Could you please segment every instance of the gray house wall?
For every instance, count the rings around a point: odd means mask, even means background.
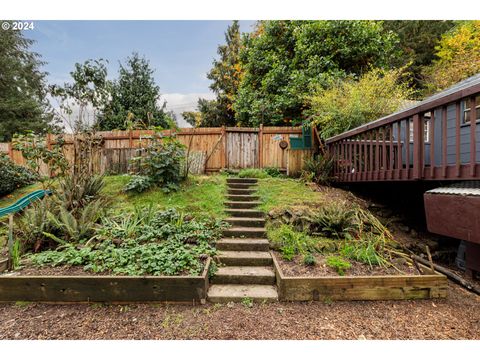
[[[455,104],[447,106],[447,165],[454,165],[456,161],[456,109]],[[442,116],[442,108],[437,108],[434,114],[434,163],[437,167],[442,165],[442,148],[443,144],[442,133],[443,129]],[[460,131],[460,160],[462,164],[468,164],[470,161],[470,124],[461,124]],[[477,163],[480,163],[480,123],[476,128],[476,155]],[[425,165],[430,165],[430,139],[425,139]],[[406,139],[409,139],[406,135],[406,119],[400,123],[401,129],[401,140],[402,144],[407,144]],[[410,165],[413,166],[413,142],[408,141],[410,149]],[[406,164],[406,152],[405,145],[402,145],[402,154],[403,164]],[[393,129],[394,138],[396,141],[397,128],[398,124],[394,124]],[[460,115],[463,116],[464,106],[462,101]],[[429,130],[432,131],[432,125]]]

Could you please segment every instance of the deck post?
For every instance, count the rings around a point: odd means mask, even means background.
[[[423,176],[423,162],[424,144],[424,140],[423,115],[415,114],[413,117],[413,179],[421,179]]]

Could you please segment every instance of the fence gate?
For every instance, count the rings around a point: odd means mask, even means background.
[[[252,168],[259,167],[259,160],[258,156],[259,152],[258,131],[256,130],[251,130],[241,129],[232,131],[227,129],[226,136],[226,161],[227,167],[231,169]]]

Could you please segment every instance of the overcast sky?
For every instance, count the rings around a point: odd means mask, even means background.
[[[117,78],[119,61],[125,62],[126,58],[134,51],[146,57],[155,71],[154,76],[162,94],[162,99],[167,100],[167,109],[175,111],[180,126],[186,126],[179,115],[183,111],[194,110],[198,97],[214,98],[208,87],[211,82],[205,77],[212,64],[212,60],[217,57],[217,46],[224,43],[224,33],[231,21],[170,21],[34,21],[35,29],[24,31],[25,36],[37,42],[31,48],[42,55],[42,59],[47,62],[43,69],[49,73],[48,82],[62,84],[71,80],[69,73],[76,62],[83,62],[88,59],[104,58],[109,61],[109,78]],[[250,32],[255,21],[240,21],[241,32]]]

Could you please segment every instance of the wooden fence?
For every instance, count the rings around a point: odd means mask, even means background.
[[[166,135],[175,135],[180,142],[186,146],[189,152],[196,160],[198,172],[216,172],[222,169],[234,169],[276,167],[290,175],[295,176],[301,171],[304,159],[313,154],[313,150],[318,145],[316,140],[312,145],[312,149],[296,150],[290,149],[290,136],[295,137],[303,136],[301,127],[265,127],[261,126],[257,128],[242,128],[232,127],[210,128],[184,128],[176,130],[167,130],[162,133]],[[137,150],[147,143],[145,137],[154,133],[153,131],[143,130],[132,130],[130,131],[118,131],[98,132],[97,135],[102,137],[102,146],[93,156],[93,165],[96,172],[114,174],[127,172],[129,159],[136,155]],[[21,165],[25,163],[21,152],[12,149],[11,144],[3,143],[0,147],[0,152],[8,153],[11,159],[16,163]],[[72,135],[65,134],[63,150],[68,160],[73,163],[73,146]],[[46,140],[48,144],[55,144],[55,136],[47,135]],[[283,149],[280,145],[283,139],[289,145]]]

